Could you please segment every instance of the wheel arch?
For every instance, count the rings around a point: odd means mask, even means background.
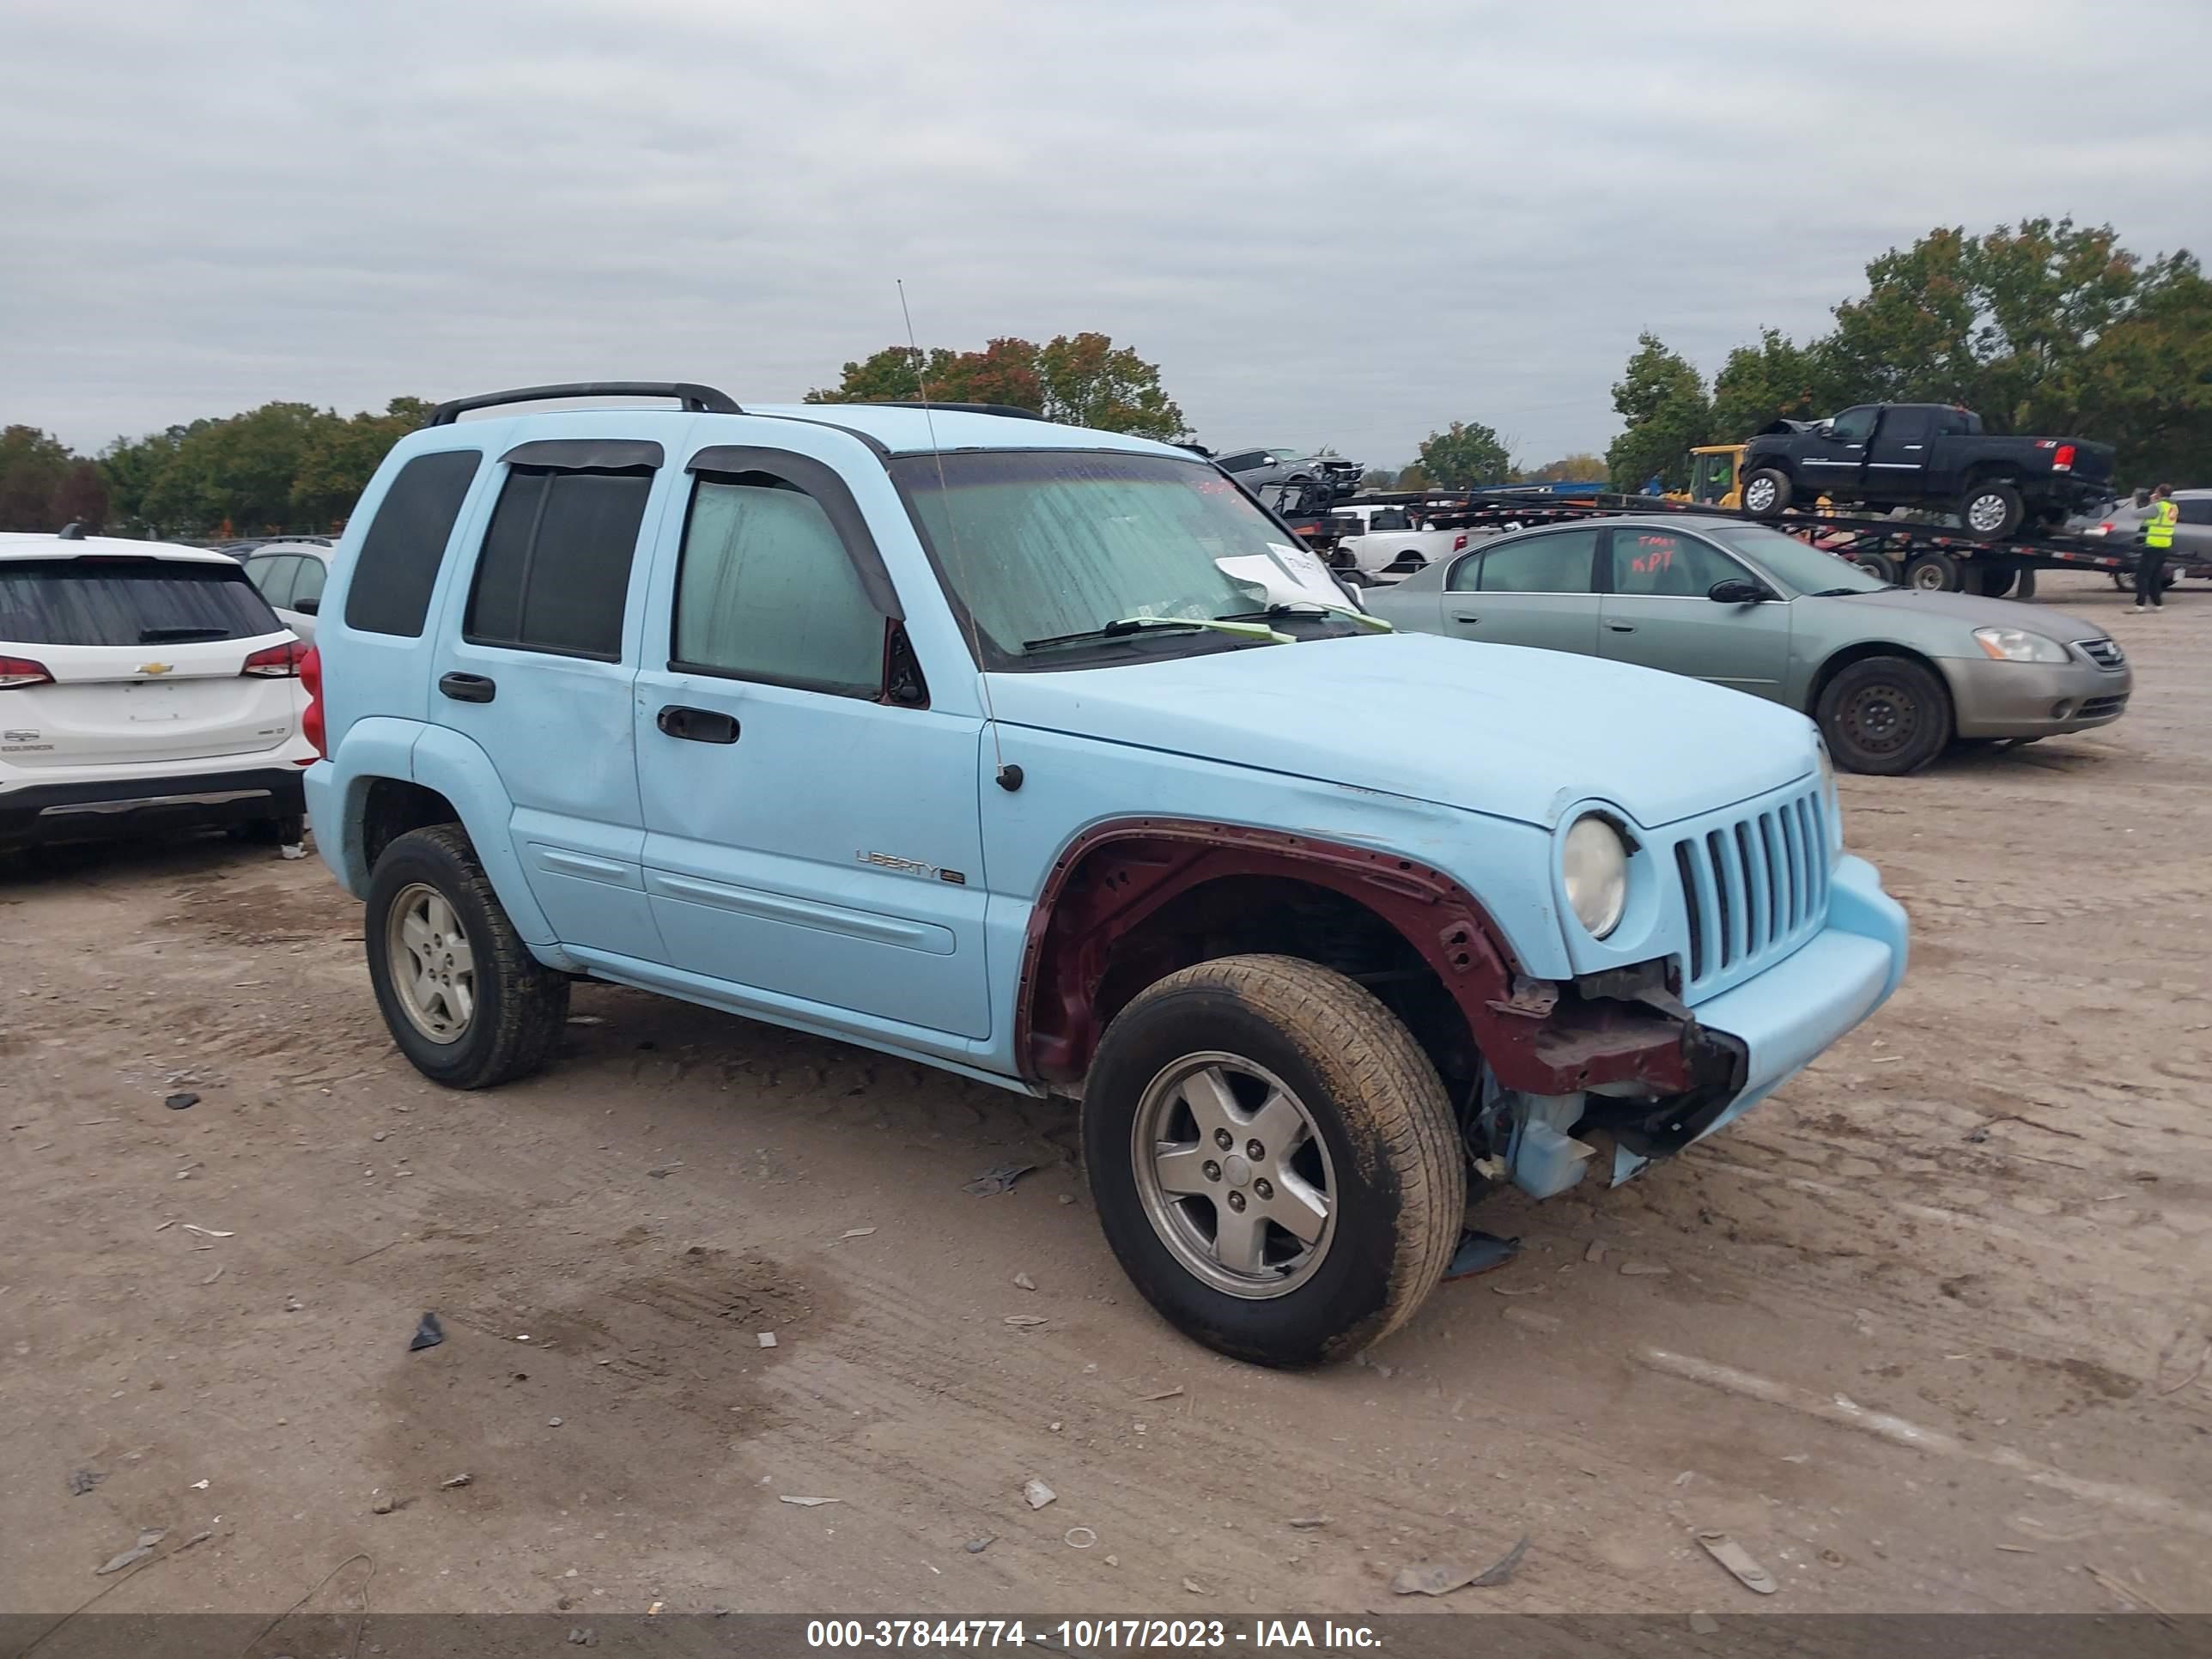
[[[1879,657],[1896,657],[1912,662],[1934,674],[1956,704],[1958,690],[1942,661],[1914,647],[1899,641],[1869,639],[1840,647],[1824,659],[1812,678],[1802,712],[1817,721],[1820,700],[1835,677],[1853,663]]]
[[[1368,984],[1396,1012],[1447,1080],[1472,1077],[1479,1056],[1504,1087],[1559,1094],[1607,1082],[1635,1080],[1663,1093],[1681,1090],[1705,1060],[1696,1026],[1640,1001],[1523,976],[1502,933],[1474,896],[1437,869],[1392,853],[1277,831],[1186,820],[1144,817],[1098,824],[1072,842],[1054,862],[1030,919],[1016,994],[1015,1061],[1032,1081],[1079,1085],[1107,1023],[1144,987],[1182,968],[1222,956],[1270,951],[1316,962]]]
[[[512,800],[489,755],[468,737],[445,726],[423,727],[412,751],[408,782],[422,794],[402,794],[397,799],[420,805],[425,795],[447,805],[471,841],[478,862],[520,937],[552,966],[569,967],[566,960],[556,962],[545,949],[556,944],[556,935],[536,899],[509,831]]]

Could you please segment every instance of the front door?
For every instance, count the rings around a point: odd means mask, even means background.
[[[1856,495],[1865,467],[1869,442],[1874,432],[1879,410],[1875,404],[1850,408],[1802,436],[1800,452],[1800,481],[1810,489],[1846,496]]]
[[[790,1008],[851,1012],[915,1031],[980,1039],[991,1034],[981,926],[986,896],[976,786],[981,722],[933,711],[896,623],[897,603],[862,517],[832,470],[810,459],[781,451],[722,447],[695,456],[686,528],[665,610],[658,601],[635,700],[639,785],[646,831],[646,883],[669,965],[761,994]]]
[[[1707,596],[1717,582],[1759,580],[1729,556],[1702,539],[1665,528],[1629,525],[1607,531],[1608,589],[1602,600],[1601,653],[1610,659],[1698,678],[1771,698],[1779,696],[1790,653],[1789,605],[1779,599],[1753,604],[1719,603]]]
[[[659,516],[661,446],[651,441],[599,439],[535,441],[512,450],[465,590],[441,628],[430,718],[473,740],[496,769],[511,812],[507,828],[533,893],[561,942],[624,954],[653,956],[659,946],[641,884],[641,843],[631,713],[631,580],[638,543]]]
[[[1599,533],[1595,527],[1575,526],[1517,537],[1462,559],[1449,574],[1442,607],[1443,631],[1458,637],[1596,655],[1599,601],[1592,578]]]

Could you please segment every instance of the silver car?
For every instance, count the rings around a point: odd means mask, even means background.
[[[1223,452],[1215,463],[1255,494],[1273,484],[1311,481],[1328,485],[1334,496],[1340,499],[1356,491],[1363,471],[1360,465],[1333,456],[1316,455],[1300,448],[1275,446]]]
[[[267,542],[254,548],[245,561],[246,573],[283,622],[300,638],[311,644],[332,550],[325,541]]]
[[[1692,676],[1790,705],[1815,718],[1838,763],[1856,771],[1897,775],[1925,765],[1954,740],[2028,740],[2103,726],[2120,717],[2131,693],[2131,674],[2120,646],[2100,627],[2038,605],[1893,586],[1780,532],[1737,520],[1670,514],[1587,521],[1500,537],[1365,597],[1368,608],[1403,629],[1592,655]]]
[[[2172,497],[2179,514],[2172,549],[2172,558],[2194,561],[2187,566],[2169,565],[2164,585],[2169,588],[2183,575],[2212,575],[2212,489],[2174,490]],[[2130,555],[2140,551],[2142,530],[2151,509],[2124,498],[2109,503],[2100,513],[2071,522],[2067,528],[2090,538],[2105,539],[2113,550]],[[2124,591],[2133,591],[2133,572],[2113,573],[2114,585]]]

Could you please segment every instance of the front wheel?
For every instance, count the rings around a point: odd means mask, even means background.
[[[373,990],[396,1044],[420,1073],[448,1087],[474,1089],[496,1085],[538,1069],[550,1054],[565,1024],[569,997],[568,979],[537,962],[513,927],[459,824],[444,824],[410,832],[392,842],[377,860],[366,904],[364,940]]]
[[[1953,713],[1948,692],[1938,677],[1923,665],[1899,656],[1877,656],[1850,663],[1826,685],[1816,704],[1815,718],[1838,763],[1850,771],[1880,775],[1901,775],[1919,769],[1942,751],[1953,736]]]
[[[1788,507],[1792,495],[1791,483],[1787,474],[1777,468],[1761,468],[1754,471],[1745,478],[1741,492],[1743,509],[1751,515],[1759,518],[1779,517]]]
[[[1083,1138],[1090,1183],[1109,1243],[1136,1287],[1167,1320],[1195,1340],[1232,1357],[1273,1366],[1305,1366],[1350,1356],[1406,1322],[1439,1279],[1460,1236],[1466,1193],[1465,1158],[1442,1082],[1407,1030],[1368,989],[1303,958],[1252,955],[1215,959],[1166,976],[1138,995],[1112,1022],[1101,1042],[1084,1091]]]

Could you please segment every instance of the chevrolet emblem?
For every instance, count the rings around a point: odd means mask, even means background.
[[[140,674],[151,677],[163,675],[170,672],[173,665],[157,661],[139,665],[137,671]]]

